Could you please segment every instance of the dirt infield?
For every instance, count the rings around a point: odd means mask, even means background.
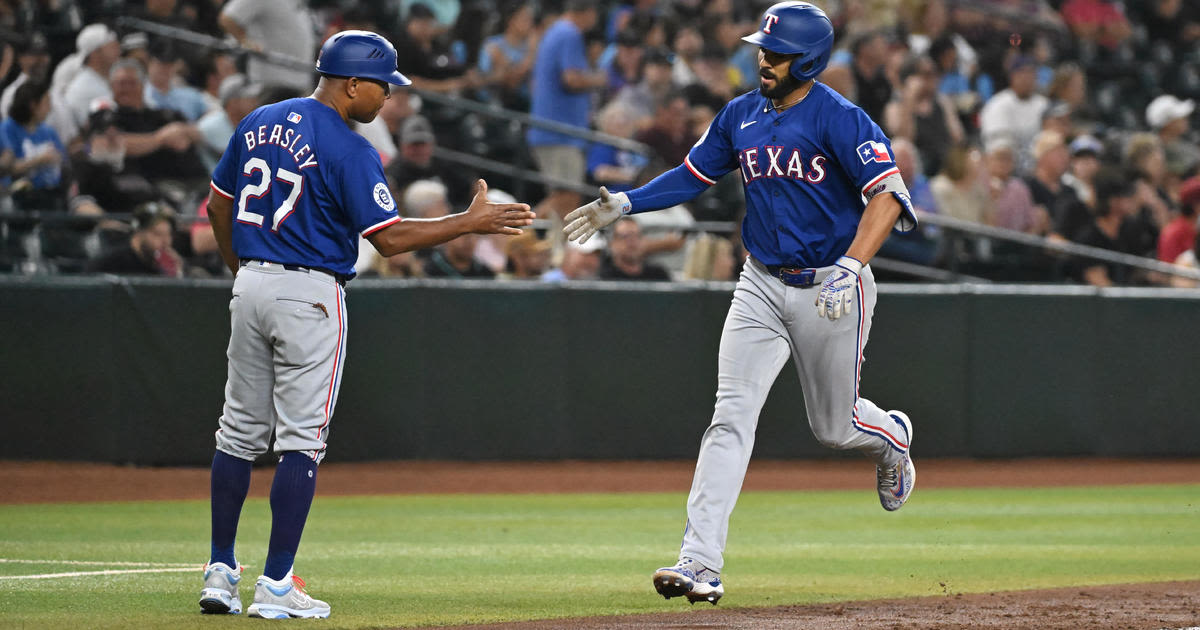
[[[442,629],[479,630],[641,630],[650,628],[682,630],[717,628],[732,630],[931,630],[969,629],[1088,630],[1108,628],[1157,630],[1194,627],[1200,624],[1200,582],[1172,582],[1164,583],[1042,590],[814,605],[766,608],[722,609],[699,604],[687,612],[484,625],[458,626]]]
[[[637,630],[648,628],[690,629],[715,628],[767,630],[977,629],[1049,629],[1121,628],[1153,630],[1200,627],[1200,581],[1191,581],[965,595],[950,593],[937,597],[768,608],[732,609],[699,605],[674,613],[529,622],[465,627],[474,630],[547,630],[551,628]],[[318,485],[318,495],[434,493],[688,492],[694,462],[554,462],[519,463],[405,462],[322,464]],[[82,463],[0,461],[0,504],[183,499],[207,499],[209,484],[207,468],[148,468]],[[931,459],[919,461],[921,487],[1036,487],[1040,486],[1185,483],[1200,483],[1200,459],[1182,460],[1080,459],[990,460]],[[752,461],[744,489],[748,490],[874,489],[873,469],[861,460]],[[259,468],[252,477],[251,496],[264,497],[270,492],[271,470]]]

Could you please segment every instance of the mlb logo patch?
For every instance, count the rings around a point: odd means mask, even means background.
[[[861,144],[857,147],[857,152],[861,160],[864,165],[871,162],[886,163],[890,163],[893,161],[889,151],[885,144],[873,141],[868,141]]]
[[[293,123],[299,123],[303,117],[299,114],[294,112],[290,112],[286,118],[288,122]]]

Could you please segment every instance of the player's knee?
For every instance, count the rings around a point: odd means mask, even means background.
[[[851,418],[839,416],[835,418],[812,418],[811,424],[814,436],[821,445],[827,448],[842,450],[850,448],[849,444],[852,437],[849,430]]]
[[[255,461],[260,456],[264,454],[267,450],[269,445],[265,443],[261,444],[255,444],[242,440],[229,437],[222,432],[218,432],[216,439],[216,449],[234,457],[251,461]]]

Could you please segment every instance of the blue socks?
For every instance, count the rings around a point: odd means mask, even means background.
[[[268,552],[263,574],[274,580],[282,580],[291,570],[315,491],[317,463],[300,452],[284,452],[277,467],[271,491],[272,526]]]
[[[210,563],[221,562],[235,569],[237,565],[234,552],[234,547],[238,523],[243,504],[248,492],[251,474],[252,462],[234,457],[221,451],[216,451],[212,462],[211,481],[211,526],[212,530]]]

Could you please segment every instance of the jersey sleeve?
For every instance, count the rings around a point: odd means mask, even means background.
[[[894,160],[890,141],[874,121],[859,108],[837,109],[838,114],[830,124],[825,125],[826,132],[825,143],[861,195],[868,200],[876,193],[892,188],[891,181],[901,182],[901,174]],[[916,226],[917,221],[906,191],[895,191],[903,209],[896,225],[897,231],[910,231]]]
[[[241,133],[241,124],[235,130],[217,164],[214,168],[210,185],[213,191],[232,200],[236,191],[239,161],[239,150],[243,141]]]
[[[705,132],[690,150],[684,161],[684,166],[698,179],[708,185],[713,185],[720,177],[738,167],[737,155],[733,149],[730,130],[730,108],[728,103],[716,116]]]
[[[879,127],[860,108],[842,109],[832,124],[826,125],[827,133],[826,144],[860,193],[868,198],[871,187],[890,175],[899,173],[893,157],[890,142]]]
[[[361,147],[346,153],[338,163],[341,172],[337,180],[340,185],[339,196],[352,226],[364,237],[401,221],[395,201],[390,192],[378,153],[364,141]]]

